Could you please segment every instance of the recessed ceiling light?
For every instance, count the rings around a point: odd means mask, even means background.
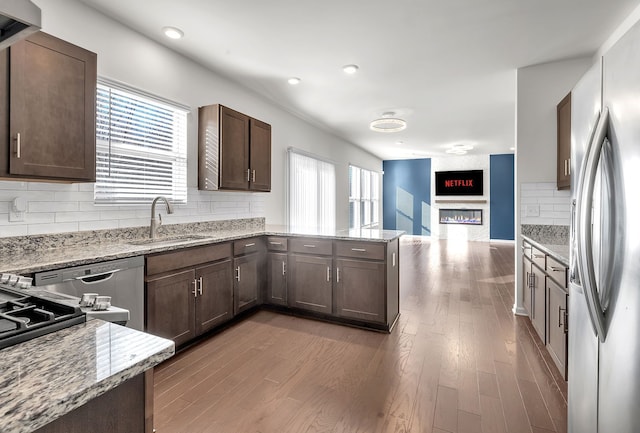
[[[180,39],[184,36],[184,32],[177,28],[168,26],[163,28],[162,30],[165,35],[166,36],[171,39]]]
[[[354,74],[358,71],[359,67],[357,65],[353,64],[351,64],[343,66],[343,71],[348,74]]]
[[[291,85],[298,85],[301,81],[301,79],[296,77],[292,77],[288,79],[288,83]]]
[[[384,112],[381,118],[374,120],[370,123],[370,129],[377,132],[383,132],[387,133],[398,132],[406,129],[407,125],[406,121],[402,119],[393,117],[395,114],[395,112]]]

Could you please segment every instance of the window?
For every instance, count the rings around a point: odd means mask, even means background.
[[[162,195],[174,203],[187,203],[186,169],[187,125],[187,109],[100,79],[97,90],[96,148],[96,181],[94,192],[96,204],[131,204],[150,203],[154,197]]]
[[[379,187],[380,177],[379,173],[350,165],[349,168],[349,202],[350,224],[350,229],[367,228],[376,228],[379,224],[379,217],[380,189]]]
[[[289,157],[289,223],[290,229],[303,232],[309,229],[316,229],[330,233],[335,230],[335,166],[331,163],[290,148],[288,153]]]

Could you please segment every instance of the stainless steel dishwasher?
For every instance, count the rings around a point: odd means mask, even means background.
[[[111,305],[129,310],[131,318],[126,326],[142,331],[144,327],[144,260],[142,256],[128,258],[37,273],[34,276],[34,285],[44,290],[67,294],[80,298],[83,293],[95,293],[106,296],[111,296]]]

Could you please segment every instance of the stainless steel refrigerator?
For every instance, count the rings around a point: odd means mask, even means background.
[[[640,25],[636,24],[585,74],[572,91],[572,161],[572,210],[569,297],[568,408],[569,433],[640,433]]]

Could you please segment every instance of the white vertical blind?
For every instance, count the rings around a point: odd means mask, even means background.
[[[310,229],[316,229],[330,233],[335,230],[335,205],[336,197],[335,166],[331,163],[302,153],[290,148],[288,153],[289,159],[289,228],[295,231],[304,232]]]
[[[373,228],[379,226],[379,213],[380,189],[379,187],[380,177],[379,173],[350,165],[349,168],[349,175],[350,191],[349,195],[350,223],[350,228],[354,229],[361,228]]]
[[[126,204],[149,203],[157,196],[162,195],[175,203],[186,203],[187,199],[186,170],[187,154],[187,111],[160,100],[156,100],[146,95],[136,93],[128,89],[119,88],[111,83],[99,82],[97,89],[96,152],[96,184],[94,190],[96,204]]]

